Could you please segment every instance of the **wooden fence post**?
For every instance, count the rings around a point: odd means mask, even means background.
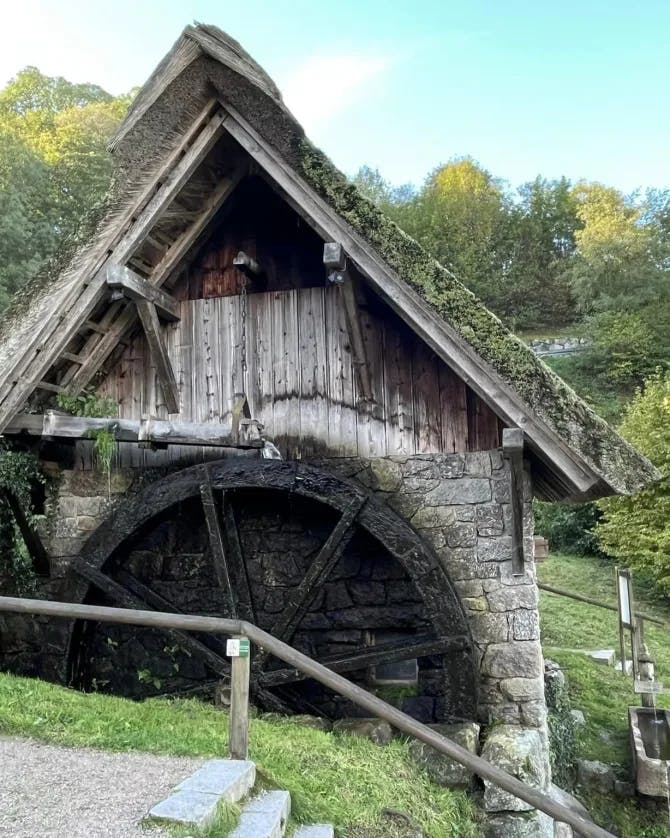
[[[237,637],[227,641],[227,653],[231,658],[231,699],[229,723],[229,750],[231,759],[246,760],[248,756],[249,722],[249,692],[250,670],[250,640],[245,637]]]

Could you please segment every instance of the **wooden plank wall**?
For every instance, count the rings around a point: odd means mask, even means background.
[[[313,287],[251,294],[247,298],[246,339],[247,371],[243,371],[241,297],[231,296],[181,301],[181,321],[164,325],[168,350],[178,383],[184,421],[219,422],[228,418],[237,394],[246,393],[253,417],[263,422],[267,433],[286,458],[307,458],[313,455],[378,457],[378,456],[493,449],[500,444],[501,424],[489,408],[390,311],[360,311],[370,369],[375,401],[366,403],[359,396],[349,346],[343,302],[338,287]],[[138,419],[145,415],[169,418],[142,335],[137,335],[99,389],[119,403],[121,417]],[[175,447],[166,452],[149,452],[127,444],[121,454],[121,465],[161,465],[167,461],[185,463],[221,455],[217,452]]]

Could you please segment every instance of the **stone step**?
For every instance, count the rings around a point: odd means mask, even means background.
[[[299,827],[294,833],[293,838],[334,838],[334,829],[332,825],[328,824],[313,824]]]
[[[290,812],[291,801],[289,791],[272,791],[263,793],[249,802],[243,809],[238,827],[230,834],[229,838],[280,838],[284,836]]]
[[[230,803],[237,802],[247,794],[255,783],[256,770],[253,762],[241,760],[228,760],[214,759],[207,762],[193,774],[178,785],[170,796],[153,807],[149,812],[146,819],[166,821],[205,828],[215,817],[218,805],[222,801]]]

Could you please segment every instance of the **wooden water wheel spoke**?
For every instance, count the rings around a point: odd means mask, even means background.
[[[469,640],[464,634],[446,638],[436,638],[432,635],[420,635],[409,639],[396,641],[360,648],[344,654],[320,659],[322,664],[335,672],[341,673],[355,671],[373,666],[403,661],[433,655],[442,654],[449,651],[459,651],[469,648]],[[291,667],[262,673],[259,677],[260,684],[267,687],[299,682],[307,678],[304,674]]]
[[[133,609],[154,610],[149,603],[107,576],[80,558],[73,560],[73,569],[120,606]],[[166,634],[172,637],[184,649],[203,658],[206,664],[219,675],[227,676],[230,671],[230,665],[226,658],[219,655],[189,633],[174,629],[165,629]],[[175,607],[167,601],[163,600],[167,608],[162,610],[176,611]]]
[[[222,511],[223,526],[230,565],[238,597],[238,609],[241,618],[256,624],[256,617],[251,590],[240,542],[238,530],[234,512],[229,493],[224,491],[222,499],[223,506]]]
[[[288,596],[288,603],[270,631],[270,633],[282,640],[289,642],[312,601],[335,566],[355,533],[355,521],[366,499],[356,496],[350,503],[316,556],[312,561],[300,584]]]
[[[236,598],[232,586],[226,555],[219,511],[217,507],[212,485],[208,477],[200,486],[200,495],[205,518],[210,547],[211,556],[217,580],[227,600],[229,617],[237,618]]]

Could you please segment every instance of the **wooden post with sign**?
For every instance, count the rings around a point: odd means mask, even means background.
[[[231,759],[246,760],[248,756],[249,724],[249,692],[250,670],[250,640],[245,637],[236,637],[227,641],[227,654],[231,659],[231,700],[229,724],[229,750]]]

